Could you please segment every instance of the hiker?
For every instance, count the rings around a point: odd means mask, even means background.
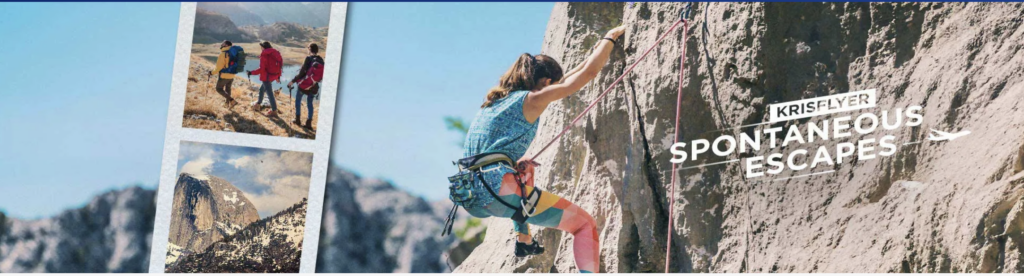
[[[599,246],[597,224],[591,215],[573,203],[549,192],[543,192],[534,186],[534,168],[537,164],[524,156],[537,131],[539,118],[549,104],[573,94],[596,77],[608,60],[614,45],[625,29],[621,26],[609,31],[583,63],[563,75],[562,67],[551,56],[523,54],[501,78],[498,85],[489,91],[481,108],[471,124],[466,138],[464,158],[458,161],[461,172],[452,178],[451,198],[457,202],[453,212],[457,210],[459,200],[468,197],[473,199],[460,203],[472,216],[483,218],[492,216],[512,218],[518,236],[515,245],[515,256],[522,257],[543,253],[544,249],[531,237],[528,224],[558,229],[571,233],[574,237],[573,250],[577,267],[584,273],[599,272]],[[455,183],[469,178],[471,185]],[[511,160],[517,160],[514,168]]]
[[[280,82],[281,73],[283,64],[283,60],[280,52],[273,48],[268,40],[259,44],[263,49],[260,55],[260,66],[257,70],[248,71],[248,75],[259,75],[261,83],[259,96],[257,102],[253,104],[253,109],[260,110],[264,95],[268,95],[272,110],[265,114],[270,117],[277,116],[277,109],[272,83],[274,81]]]
[[[239,54],[243,52],[241,47],[233,45],[231,41],[225,40],[220,46],[221,53],[217,58],[215,68],[210,74],[217,73],[218,78],[215,89],[218,93],[226,98],[225,104],[231,109],[238,102],[233,99],[231,92],[231,88],[236,73],[243,68],[237,68]]]
[[[307,129],[312,129],[312,119],[314,114],[313,101],[319,90],[319,84],[323,77],[324,61],[318,54],[319,47],[316,43],[312,43],[307,46],[308,53],[298,74],[286,85],[291,89],[294,84],[299,84],[299,93],[296,93],[295,104],[295,120],[292,122]],[[304,126],[300,123],[301,111],[301,102],[305,94],[307,101],[307,119]]]

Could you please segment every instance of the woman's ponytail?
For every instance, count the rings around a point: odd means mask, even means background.
[[[503,75],[500,79],[498,85],[490,89],[481,108],[489,107],[496,100],[506,97],[510,92],[520,90],[528,90],[535,86],[534,71],[535,58],[527,53],[523,53],[517,60]]]

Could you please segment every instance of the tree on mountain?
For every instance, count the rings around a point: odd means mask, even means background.
[[[0,239],[2,239],[5,235],[7,231],[7,221],[6,216],[3,210],[0,210]]]
[[[454,116],[445,116],[444,119],[446,126],[447,130],[456,132],[462,134],[461,138],[456,143],[460,147],[465,139],[465,137],[468,133],[469,124],[463,118]]]

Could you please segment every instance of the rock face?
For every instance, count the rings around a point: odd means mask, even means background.
[[[108,192],[96,197],[84,207],[65,211],[55,217],[36,220],[21,220],[13,218],[0,219],[0,273],[61,272],[144,272],[148,265],[155,208],[153,191],[134,187],[123,190]]]
[[[166,270],[171,273],[298,273],[299,269],[306,212],[307,200],[302,201],[274,215],[250,224],[244,228],[213,243],[201,252],[184,256]]]
[[[320,244],[318,253],[317,272],[326,273],[346,273],[369,272],[380,273],[441,272],[450,271],[444,254],[455,242],[452,236],[440,237],[441,228],[450,205],[444,204],[431,204],[396,188],[389,183],[374,179],[363,179],[349,172],[339,169],[333,169],[329,173],[321,227]]]
[[[176,259],[179,255],[194,252],[201,252],[211,245],[259,220],[259,216],[255,207],[244,195],[240,190],[225,180],[212,176],[199,176],[181,173],[175,187],[169,238],[169,243],[174,245],[179,250],[169,250],[169,260]]]
[[[673,141],[681,30],[671,35],[576,127],[540,158],[537,185],[577,203],[599,222],[601,272],[662,272],[665,268],[667,234],[673,236],[670,272],[1023,272],[1024,183],[1024,149],[1021,101],[1024,97],[1024,30],[1021,26],[1024,7],[1021,3],[701,3],[690,13],[679,141],[715,138],[731,128],[767,121],[766,104],[868,89],[878,89],[878,111],[922,105],[923,125],[891,131],[900,143],[925,140],[929,128],[973,133],[956,141],[901,145],[894,156],[836,164],[836,173],[778,181],[744,178],[742,162],[679,171],[676,201],[670,202],[668,190],[671,177],[668,148]],[[541,117],[540,129],[530,154],[551,139],[679,18],[684,3],[558,3],[552,12],[542,51],[569,68],[581,62],[606,31],[623,23],[629,28],[598,79],[578,93],[552,104]],[[575,272],[571,236],[554,229],[535,230],[547,253],[524,259],[513,258],[511,220],[489,219],[487,238],[456,272]],[[728,160],[715,157],[698,160],[698,164]],[[871,137],[855,133],[850,142]],[[835,148],[835,140],[820,144]],[[675,219],[669,232],[668,216]]]

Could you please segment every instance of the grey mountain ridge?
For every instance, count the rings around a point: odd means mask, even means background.
[[[443,217],[450,205],[430,203],[397,189],[391,184],[377,180],[365,179],[332,165],[329,171],[317,266],[317,272],[443,272],[447,269],[443,252],[456,242],[449,236],[443,239],[439,237]],[[67,210],[51,218],[24,220],[8,217],[0,227],[0,273],[29,272],[146,272],[148,268],[150,245],[155,211],[155,191],[135,187],[107,192],[94,198],[81,208]]]

